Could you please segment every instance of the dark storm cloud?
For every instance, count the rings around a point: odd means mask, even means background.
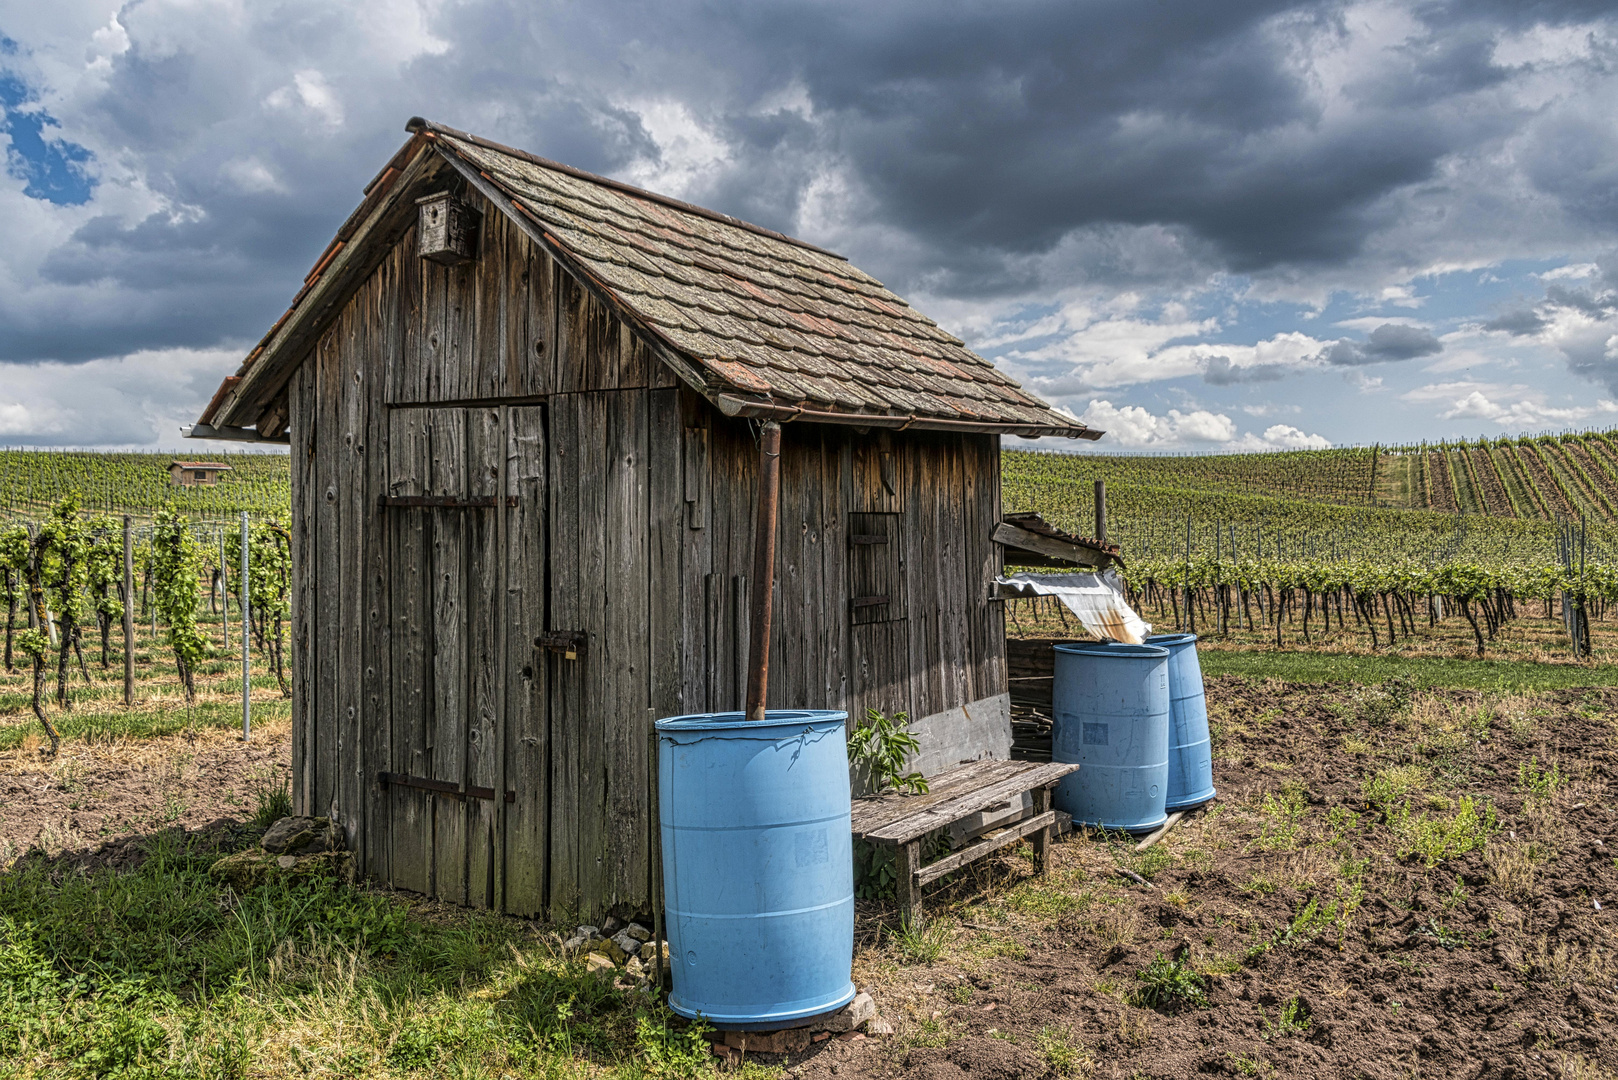
[[[1285,377],[1289,370],[1284,364],[1266,363],[1243,366],[1236,365],[1226,356],[1212,356],[1203,361],[1202,376],[1205,382],[1212,385],[1222,386],[1280,380]]]
[[[1313,61],[1352,42],[1357,31],[1344,6],[1331,0],[1109,0],[946,5],[911,0],[772,4],[711,0],[561,6],[485,0],[445,8],[422,29],[439,43],[407,53],[410,34],[376,35],[341,5],[290,0],[237,13],[133,3],[120,12],[131,46],[106,60],[110,74],[63,120],[77,140],[132,171],[162,204],[141,222],[124,212],[85,222],[37,263],[42,296],[0,318],[0,359],[78,359],[148,347],[255,339],[276,319],[373,174],[404,139],[403,119],[418,113],[602,173],[657,172],[677,156],[646,110],[668,102],[725,144],[720,159],[691,170],[681,195],[783,231],[823,230],[893,286],[977,300],[1092,282],[1106,287],[1179,285],[1227,271],[1297,279],[1359,258],[1372,236],[1401,222],[1392,195],[1440,179],[1440,162],[1517,130],[1529,114],[1500,88],[1517,74],[1492,58],[1502,28],[1612,17],[1608,5],[1421,3],[1410,35],[1372,51],[1328,110]],[[1615,215],[1599,123],[1571,116],[1538,132],[1531,184],[1581,220],[1611,222]],[[1332,346],[1331,363],[1358,364],[1427,355],[1425,343],[1380,345],[1373,340]]]
[[[1483,324],[1483,329],[1488,331],[1505,332],[1515,336],[1535,336],[1547,325],[1547,321],[1533,310],[1525,309],[1505,313]]]
[[[1346,338],[1337,342],[1320,354],[1326,363],[1339,366],[1360,366],[1389,361],[1403,361],[1436,354],[1442,351],[1443,345],[1430,331],[1401,324],[1388,323],[1376,328],[1363,343]]]

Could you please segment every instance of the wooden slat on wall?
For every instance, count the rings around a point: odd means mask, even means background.
[[[525,320],[513,317],[509,307],[511,298],[507,285],[510,230],[505,215],[484,213],[481,218],[478,257],[469,270],[472,298],[474,346],[467,365],[470,371],[469,398],[486,399],[508,395],[507,329],[514,323],[520,327]]]
[[[499,607],[499,566],[503,556],[496,528],[497,511],[491,507],[461,511],[466,549],[464,587],[467,676],[465,784],[498,792],[500,776],[498,735],[503,688],[497,681],[500,666],[496,652],[501,626]],[[466,818],[467,904],[488,909],[495,906],[495,826],[500,806],[495,799],[464,799]],[[474,499],[498,494],[499,461],[505,445],[498,408],[466,409],[467,445],[466,495]]]
[[[825,685],[824,700],[828,708],[848,709],[851,685],[850,674],[849,610],[843,601],[850,595],[848,580],[848,551],[847,504],[844,500],[845,476],[852,468],[851,433],[827,431],[822,434],[823,448],[821,472],[822,568],[822,613],[825,623],[819,632],[823,642],[822,677]],[[851,723],[861,718],[856,715],[850,715]]]
[[[712,540],[714,535],[712,501],[709,495],[709,406],[688,389],[676,391],[682,435],[681,450],[681,492],[684,505],[684,527],[679,530],[680,556],[679,612],[680,713],[704,712],[713,708],[710,694],[709,601],[708,590],[713,571]]]
[[[583,730],[577,719],[585,701],[583,670],[592,660],[588,652],[571,661],[556,652],[543,651],[536,661],[548,666],[550,734],[550,791],[549,822],[550,910],[552,919],[566,919],[580,913],[582,868],[580,850],[581,806],[579,792]],[[548,411],[548,511],[546,525],[549,530],[548,631],[582,631],[578,590],[580,547],[580,502],[586,477],[580,474],[579,422],[571,397],[554,399]]]
[[[332,460],[334,467],[330,482],[334,490],[335,556],[338,575],[335,584],[335,622],[326,648],[335,656],[335,746],[338,775],[334,793],[334,820],[340,823],[352,849],[362,840],[365,782],[360,730],[364,680],[364,562],[363,523],[366,516],[365,405],[362,359],[371,346],[366,316],[377,283],[373,276],[346,307],[333,327],[338,333],[335,345],[339,427]]]
[[[424,511],[430,522],[430,617],[432,629],[432,687],[428,777],[465,787],[467,780],[468,662],[466,573],[469,550],[465,510],[436,508]],[[447,408],[430,410],[428,494],[454,496],[464,493],[469,483],[467,453],[467,411]],[[458,801],[437,799],[434,806],[433,894],[454,903],[467,902],[467,846],[465,809]]]
[[[291,632],[293,803],[298,814],[313,813],[313,790],[318,764],[315,754],[316,742],[313,731],[315,702],[314,625],[314,598],[318,580],[315,559],[315,410],[314,365],[305,362],[297,371],[289,386],[290,454],[292,526]]]
[[[387,522],[376,498],[388,490],[388,415],[384,405],[387,372],[395,366],[403,343],[398,299],[400,253],[396,247],[380,268],[365,309],[372,346],[361,358],[362,384],[365,411],[363,453],[365,484],[361,498],[364,578],[363,711],[359,728],[363,752],[361,762],[364,796],[362,873],[384,880],[390,880],[392,807],[387,790],[375,779],[380,771],[393,771],[389,596],[389,566]]]
[[[423,262],[417,254],[416,231],[412,226],[396,245],[393,252],[398,274],[395,299],[400,337],[396,353],[387,366],[384,394],[388,402],[420,401],[425,397],[423,351],[422,280]]]
[[[989,602],[988,597],[990,585],[1003,571],[1001,549],[989,539],[1001,518],[1000,445],[999,436],[979,435],[966,438],[970,465],[967,484],[969,513],[968,556],[974,571],[970,584],[971,635],[976,677],[970,692],[972,701],[1006,692],[1008,684],[1005,655],[1004,604]]]
[[[534,640],[544,629],[547,537],[544,409],[539,406],[509,408],[506,451],[508,459],[508,494],[515,495],[518,503],[508,510],[505,556],[507,568],[506,633],[506,782],[517,798],[508,808],[502,855],[505,860],[505,911],[529,917],[543,913],[548,903],[546,874],[549,863],[550,772],[549,767],[548,654],[535,651]]]
[[[341,320],[318,341],[313,359],[315,366],[316,419],[315,423],[316,465],[314,478],[315,558],[317,587],[313,599],[313,621],[315,685],[313,727],[318,765],[311,801],[315,813],[323,816],[335,813],[340,767],[337,736],[337,685],[340,677],[336,644],[342,629],[338,616],[341,591],[340,549],[343,542],[338,520],[339,472],[344,456],[341,449],[342,414]]]
[[[428,735],[432,683],[429,519],[425,511],[392,514],[386,519],[390,532],[389,586],[392,758],[391,771],[423,778],[431,774]],[[430,892],[433,837],[433,797],[423,790],[395,785],[387,789],[392,822],[390,880],[394,886],[425,893]],[[389,495],[426,495],[430,456],[428,411],[420,409],[393,410],[389,417]]]
[[[549,256],[537,250],[529,239],[513,226],[508,226],[507,282],[509,322],[505,329],[507,366],[506,385],[511,396],[549,394],[551,362],[555,348],[557,316],[554,293],[555,266]]]
[[[602,630],[604,686],[592,712],[599,714],[604,751],[606,830],[601,839],[605,856],[605,905],[623,911],[639,911],[647,898],[648,821],[647,758],[651,703],[649,562],[648,401],[643,390],[591,395],[602,400],[605,425],[603,462],[605,469],[602,530],[604,561],[600,576],[585,580],[603,599]]]
[[[575,709],[557,720],[577,731],[579,768],[575,783],[579,851],[578,880],[586,906],[582,914],[584,918],[597,918],[604,900],[612,895],[613,869],[610,860],[612,810],[609,803],[610,752],[618,719],[607,715],[606,703],[614,701],[617,673],[612,670],[606,631],[606,591],[614,585],[607,580],[607,400],[600,394],[575,394],[569,398],[574,411],[579,476],[576,578],[556,584],[577,596],[577,628],[588,635],[589,648],[582,664],[583,692]]]

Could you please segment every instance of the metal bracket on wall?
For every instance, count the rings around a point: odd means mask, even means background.
[[[575,660],[580,652],[585,650],[588,640],[588,633],[581,631],[551,631],[540,634],[535,640],[535,647],[555,652],[562,652],[566,660]]]
[[[459,799],[474,798],[494,800],[495,796],[495,789],[470,785],[463,791],[460,786],[452,782],[410,776],[406,774],[382,771],[378,773],[378,782],[385,787],[390,785],[428,791]],[[508,803],[515,803],[515,791],[506,790],[504,801]]]

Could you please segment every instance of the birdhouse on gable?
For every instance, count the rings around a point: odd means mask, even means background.
[[[417,199],[419,218],[418,226],[420,256],[448,267],[458,265],[476,258],[477,238],[481,215],[449,192],[445,191]]]

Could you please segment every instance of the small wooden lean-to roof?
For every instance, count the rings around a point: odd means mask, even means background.
[[[193,434],[205,438],[269,419],[272,427],[285,420],[267,407],[289,378],[322,324],[386,249],[374,233],[408,223],[399,205],[433,169],[422,161],[436,154],[646,339],[663,361],[727,415],[892,428],[921,428],[1094,438],[1103,434],[1047,406],[846,259],[790,237],[415,118],[408,126],[414,137],[366,191],[366,201],[338,234],[289,310],[211,401]],[[327,275],[344,278],[346,289],[322,280]]]
[[[232,467],[224,463],[175,460],[171,462],[171,468],[176,467],[191,470],[231,471]]]

